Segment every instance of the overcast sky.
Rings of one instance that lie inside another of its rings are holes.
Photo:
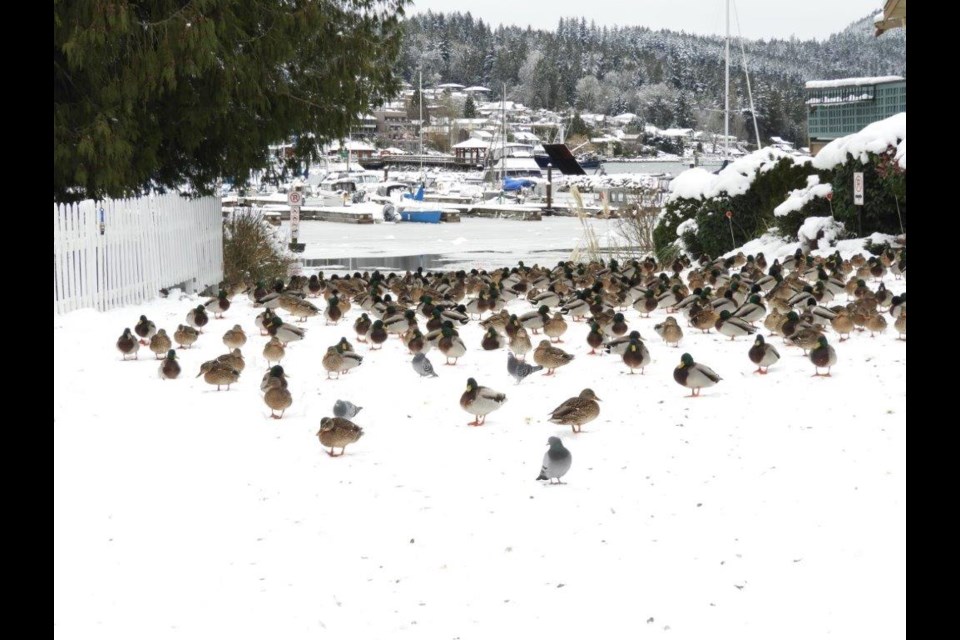
[[[500,24],[527,26],[554,30],[560,17],[584,17],[588,23],[592,20],[598,25],[646,26],[652,29],[667,29],[703,34],[724,34],[724,0],[413,0],[414,4],[408,10],[409,14],[431,10],[437,12],[469,12],[493,26]],[[743,36],[752,39],[788,38],[793,35],[800,39],[823,38],[841,30],[856,19],[882,11],[883,0],[739,0],[731,1],[731,34],[737,36],[736,18],[737,12]]]

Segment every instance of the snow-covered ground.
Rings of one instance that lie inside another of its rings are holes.
[[[305,341],[290,345],[284,363],[295,402],[282,421],[270,420],[258,386],[266,366],[251,304],[239,296],[223,320],[211,320],[194,349],[178,351],[184,374],[175,382],[157,379],[158,363],[144,346],[137,361],[121,361],[115,339],[143,313],[171,334],[197,299],[169,299],[104,313],[81,311],[54,318],[54,503],[54,632],[56,638],[334,638],[385,639],[595,638],[880,639],[905,637],[906,347],[891,328],[874,338],[860,332],[842,344],[831,334],[839,359],[831,378],[812,378],[813,366],[798,350],[771,338],[784,358],[761,377],[746,356],[752,340],[702,333],[686,326],[680,350],[665,346],[652,329],[666,314],[641,319],[629,309],[630,328],[642,332],[655,362],[641,375],[629,375],[618,356],[587,356],[586,326],[572,323],[562,346],[577,358],[551,378],[536,373],[517,386],[506,372],[504,351],[481,351],[481,328],[474,322],[460,331],[470,351],[452,368],[434,350],[429,354],[441,377],[420,381],[396,337],[377,352],[355,342],[364,364],[340,380],[326,380],[319,358],[341,335],[353,340],[354,310],[336,328],[311,318]],[[247,331],[246,369],[231,390],[219,392],[195,377],[200,363],[226,351],[220,336],[237,322]],[[314,434],[338,397],[365,407],[356,419],[366,434],[339,459],[325,456]],[[589,385],[602,400],[600,417],[578,434],[545,421],[551,409]],[[457,403],[468,377],[507,394],[508,402],[477,429]],[[724,378],[696,400],[672,380],[672,371],[686,351]],[[574,459],[564,487],[535,482],[550,435],[562,436]],[[336,249],[345,236],[383,228],[324,224],[324,236]],[[500,222],[533,245],[550,223]],[[438,227],[466,238],[471,223]],[[899,293],[906,283],[887,277],[886,286]],[[515,300],[509,309],[527,312],[530,304]]]

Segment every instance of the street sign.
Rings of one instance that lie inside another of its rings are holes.
[[[864,205],[864,174],[861,172],[854,172],[853,176],[854,192],[854,205]]]
[[[299,205],[290,205],[290,236],[295,240],[298,236],[300,220],[300,211],[301,209]]]
[[[289,205],[299,207],[303,202],[303,196],[302,192],[296,191],[290,191],[287,195],[287,200]]]

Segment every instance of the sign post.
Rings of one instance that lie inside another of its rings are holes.
[[[290,233],[291,241],[289,245],[290,250],[299,253],[303,252],[305,247],[302,243],[298,243],[301,207],[303,200],[303,196],[302,192],[295,190],[291,190],[288,194],[288,203],[290,211]]]
[[[862,237],[861,207],[864,205],[864,176],[863,172],[854,172],[853,177],[853,199],[854,203],[857,207],[858,227],[858,235]]]

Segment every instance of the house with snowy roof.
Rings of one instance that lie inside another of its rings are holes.
[[[814,81],[807,82],[805,86],[806,102],[808,113],[808,130],[809,146],[814,156],[831,141],[857,132],[872,123],[906,111],[906,80],[899,76],[883,76]]]

